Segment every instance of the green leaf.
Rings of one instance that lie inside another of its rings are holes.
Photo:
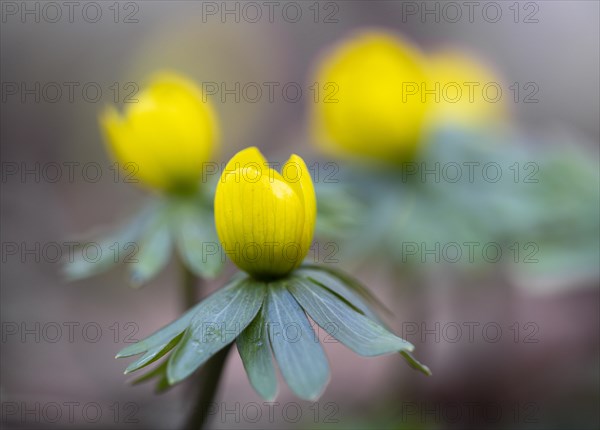
[[[140,368],[152,362],[154,357],[158,358],[164,354],[160,354],[162,352],[168,352],[170,346],[183,333],[190,324],[195,314],[203,306],[204,300],[184,313],[181,317],[155,332],[146,338],[136,343],[127,346],[118,353],[115,358],[121,358],[146,353],[145,355],[138,359],[136,363],[140,362],[143,364],[136,368]],[[236,286],[245,279],[245,275],[235,277],[223,287],[212,295],[222,293]],[[128,373],[137,370],[132,368],[125,373]],[[133,364],[127,368],[133,367]],[[159,353],[160,356],[156,357]],[[210,295],[207,300],[211,297]]]
[[[412,368],[421,372],[428,376],[431,376],[432,374],[431,370],[425,365],[424,365],[415,359],[410,353],[405,351],[401,351],[400,353],[402,356],[408,363]]]
[[[345,185],[344,181],[337,183],[324,183],[322,181],[315,183],[318,210],[316,224],[315,228],[317,237],[323,237],[338,238],[351,236],[352,237],[358,232],[362,223],[364,223],[364,217],[367,212],[367,206],[355,196],[353,192],[355,187]]]
[[[72,261],[66,262],[62,269],[64,275],[70,281],[78,280],[97,275],[108,270],[124,260],[129,253],[130,245],[135,245],[137,238],[159,209],[162,204],[153,202],[138,212],[131,220],[118,228],[115,232],[106,237],[96,241],[90,240],[83,243],[77,248],[81,251],[75,253]],[[93,253],[98,249],[98,257]],[[89,253],[83,250],[89,248]]]
[[[137,377],[131,381],[131,385],[136,385],[144,383],[161,376],[166,371],[166,367],[167,361],[165,360],[157,366],[151,370]]]
[[[144,355],[129,365],[125,371],[126,374],[144,367],[160,358],[173,348],[181,339],[183,333],[190,324],[192,319],[202,303],[202,301],[186,312],[183,316],[157,331],[148,337],[121,350],[116,356],[116,358],[127,357],[144,353]],[[230,284],[222,289],[232,288]]]
[[[384,309],[384,305],[379,302],[369,291],[357,281],[346,276],[340,278],[339,272],[332,269],[324,268],[320,266],[306,265],[294,272],[295,275],[300,276],[318,285],[325,287],[345,300],[354,308],[376,322],[381,322],[380,318],[371,308],[368,303],[377,304]]]
[[[148,225],[139,242],[139,251],[134,258],[138,261],[132,264],[131,272],[131,282],[133,286],[138,287],[144,284],[156,275],[159,271],[165,267],[168,262],[171,255],[172,245],[170,227],[165,216],[160,216]]]
[[[219,290],[200,303],[192,320],[182,339],[170,357],[167,368],[167,374],[170,385],[185,379],[217,352],[229,344],[247,327],[257,314],[263,302],[266,291],[265,284],[248,279],[233,283],[231,288]]]
[[[116,358],[128,357],[146,352],[156,348],[162,349],[163,348],[176,337],[185,331],[191,320],[195,312],[200,305],[200,303],[189,310],[181,317],[142,340],[133,344],[129,345],[117,353]]]
[[[169,383],[167,375],[166,364],[164,370],[161,374],[155,386],[155,391],[158,395],[167,391],[173,386],[169,384]]]
[[[182,332],[172,339],[166,344],[153,348],[149,350],[141,357],[128,365],[124,373],[127,374],[133,372],[150,364],[154,362],[162,357],[175,347],[182,338]]]
[[[277,391],[277,382],[275,370],[272,359],[268,334],[268,328],[265,320],[263,307],[251,324],[245,329],[237,339],[237,347],[250,382],[256,391],[267,401],[271,401],[276,397]]]
[[[219,243],[214,223],[214,215],[210,212],[189,205],[180,211],[174,226],[177,248],[185,264],[192,272],[198,276],[208,278],[214,278],[219,274],[224,265],[224,259],[219,247]]]
[[[396,336],[370,319],[356,311],[327,289],[294,277],[289,287],[294,297],[302,307],[315,322],[332,336],[358,354],[365,356],[375,356],[400,351],[412,351],[415,347],[408,342]]]
[[[329,366],[326,356],[303,311],[282,282],[270,284],[266,302],[266,317],[269,328],[269,336],[274,354],[282,374],[292,391],[302,399],[313,400],[318,398],[329,381]]]
[[[154,388],[155,394],[160,394],[166,391],[171,387],[168,383],[166,371],[167,367],[167,361],[165,360],[159,365],[153,369],[135,379],[130,382],[132,385],[136,385],[154,380],[156,383]]]

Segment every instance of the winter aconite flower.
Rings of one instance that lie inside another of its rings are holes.
[[[317,142],[337,158],[354,158],[353,163],[340,170],[340,184],[330,186],[321,182],[318,190],[320,210],[318,235],[337,240],[344,257],[381,262],[390,260],[403,267],[414,261],[413,267],[426,267],[425,260],[439,263],[439,259],[423,258],[424,246],[411,247],[407,243],[416,244],[454,242],[457,234],[466,242],[486,242],[502,233],[493,214],[498,213],[498,202],[515,201],[515,191],[498,183],[493,193],[485,186],[488,172],[478,175],[467,166],[484,166],[492,159],[498,162],[521,156],[505,147],[508,136],[506,100],[515,95],[516,88],[501,84],[493,68],[457,49],[434,52],[420,52],[391,32],[370,30],[359,33],[344,40],[320,61],[315,80],[321,87],[335,85],[335,99],[321,97],[312,109]],[[451,263],[472,265],[472,260],[459,258]],[[504,189],[507,197],[497,198]]]
[[[314,80],[322,87],[327,86],[330,97],[320,97],[314,108],[313,125],[316,140],[328,152],[337,156],[365,157],[396,162],[411,159],[417,150],[427,113],[427,105],[423,103],[419,94],[415,94],[427,77],[426,63],[421,52],[398,36],[380,31],[365,31],[346,40],[332,50],[318,66]]]
[[[126,373],[140,369],[168,354],[164,361],[137,381],[159,377],[159,389],[179,382],[190,375],[219,351],[235,341],[251,384],[266,399],[273,399],[278,391],[274,358],[285,380],[295,394],[304,399],[314,400],[321,394],[329,380],[329,363],[307,316],[332,337],[360,355],[373,356],[398,352],[416,369],[429,375],[429,370],[410,355],[413,345],[391,333],[369,307],[375,300],[362,285],[337,270],[313,265],[300,265],[312,236],[315,213],[313,185],[303,160],[293,155],[279,174],[263,166],[264,159],[255,147],[237,153],[224,171],[216,193],[215,207],[219,234],[223,246],[244,245],[265,241],[295,244],[301,251],[289,260],[273,253],[269,257],[228,253],[245,273],[240,273],[228,284],[198,304],[177,320],[143,340],[122,350],[116,357],[144,354],[126,368]],[[298,180],[294,181],[287,171],[292,163],[298,164]]]
[[[267,162],[257,148],[252,147],[239,152],[227,165],[221,180],[217,186],[215,198],[215,219],[217,231],[224,249],[239,268],[258,278],[272,278],[284,275],[300,265],[307,253],[312,241],[316,215],[316,201],[314,189],[308,168],[300,157],[294,155],[283,165],[281,174],[270,168]]]
[[[84,243],[82,247],[92,246],[95,253],[90,259],[85,252],[80,252],[65,265],[64,271],[69,279],[79,279],[98,274],[122,263],[129,268],[131,286],[141,286],[158,274],[176,254],[185,268],[200,277],[215,277],[223,265],[223,259],[215,253],[208,253],[205,244],[211,244],[215,249],[217,240],[213,213],[212,188],[201,183],[204,164],[210,161],[216,145],[219,132],[215,115],[212,108],[199,89],[192,81],[173,73],[161,73],[156,75],[126,108],[122,116],[114,107],[106,108],[100,118],[109,148],[121,167],[126,170],[128,182],[137,181],[160,192],[148,197],[149,202],[131,218],[117,227],[112,234],[94,241]]]
[[[168,192],[177,192],[194,190],[199,182],[203,164],[211,160],[218,138],[218,131],[215,114],[212,107],[195,84],[183,77],[172,73],[162,73],[155,76],[148,85],[140,94],[136,95],[137,101],[128,105],[121,116],[114,107],[108,107],[100,119],[110,149],[117,161],[145,185],[151,188]]]
[[[437,100],[432,106],[429,122],[431,127],[447,127],[469,129],[488,128],[503,121],[507,118],[507,110],[506,105],[503,101],[509,94],[503,94],[503,88],[507,87],[500,81],[497,73],[478,59],[458,50],[445,50],[430,55],[428,60],[429,66],[429,78],[428,87],[437,93]]]

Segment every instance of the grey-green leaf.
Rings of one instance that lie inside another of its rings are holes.
[[[156,356],[185,331],[192,321],[192,319],[204,302],[200,302],[186,312],[180,317],[171,323],[156,331],[146,338],[138,342],[128,346],[120,351],[115,358],[129,357],[136,354],[147,353],[135,362],[142,365],[133,370],[133,363],[128,368],[132,368],[126,374],[151,363],[150,359]],[[236,286],[240,282],[246,278],[237,276],[218,291],[216,293],[222,293]]]
[[[144,383],[156,378],[160,378],[163,373],[166,372],[166,367],[167,361],[165,360],[157,366],[151,370],[143,374],[132,379],[130,383],[133,385],[136,385]]]
[[[404,351],[400,352],[402,356],[408,363],[412,368],[421,372],[428,376],[431,376],[432,374],[431,370],[425,365],[416,360],[409,352]]]
[[[183,208],[174,227],[178,251],[187,267],[198,276],[212,278],[216,277],[220,272],[224,264],[224,259],[219,247],[219,243],[214,224],[214,216],[212,213],[195,208]]]
[[[124,373],[127,374],[133,372],[150,364],[154,362],[162,357],[170,351],[178,344],[182,337],[182,334],[179,334],[169,341],[169,342],[150,349],[141,357],[136,360],[128,365]]]
[[[159,394],[165,392],[171,387],[168,383],[166,374],[167,362],[166,360],[159,365],[150,371],[132,380],[131,383],[132,385],[136,385],[154,380],[155,382],[155,393]]]
[[[171,234],[168,221],[161,217],[154,222],[149,224],[140,240],[138,253],[134,258],[137,260],[132,265],[130,272],[132,285],[138,287],[145,283],[155,276],[159,271],[165,267],[169,260],[171,254],[172,246]]]
[[[249,326],[245,329],[237,339],[237,347],[250,382],[256,391],[267,401],[271,401],[276,397],[277,391],[277,382],[276,375],[271,353],[270,342],[268,336],[268,328],[264,316],[264,306],[259,313]]]
[[[283,286],[270,284],[266,302],[266,316],[273,352],[283,376],[292,391],[301,398],[308,400],[314,400],[318,398],[329,381],[329,366],[326,356],[303,311],[287,289]]]
[[[144,353],[144,355],[129,365],[124,373],[130,373],[143,367],[155,361],[161,357],[174,347],[180,340],[182,334],[190,324],[195,313],[201,305],[201,302],[186,312],[183,316],[157,331],[148,337],[121,350],[116,356],[116,358],[126,357]],[[225,289],[233,287],[231,284],[223,288]]]
[[[119,358],[131,356],[154,350],[161,350],[167,346],[171,341],[184,332],[191,322],[195,314],[203,306],[204,300],[184,313],[181,317],[164,327],[155,332],[146,338],[121,350],[115,357]],[[226,285],[212,295],[223,294],[227,291],[237,286],[240,282],[244,282],[245,278],[237,276]],[[205,300],[208,300],[213,296],[211,295]]]
[[[371,308],[367,302],[378,303],[377,299],[363,286],[354,281],[352,283],[346,282],[328,270],[317,266],[303,266],[295,272],[295,276],[307,279],[311,282],[324,287],[330,290],[344,299],[352,306],[374,321],[381,322],[380,318]]]
[[[361,356],[375,356],[400,351],[412,351],[415,347],[408,342],[396,336],[375,322],[356,311],[325,288],[316,285],[297,278],[292,280],[289,288],[293,296],[313,320],[333,337]]]
[[[185,379],[217,352],[229,344],[247,327],[257,314],[264,300],[266,288],[265,284],[246,279],[234,284],[231,288],[218,291],[200,303],[189,327],[186,331],[182,339],[170,357],[167,368],[167,374],[170,385]]]
[[[129,221],[118,228],[115,232],[104,238],[97,241],[86,241],[80,246],[81,251],[75,253],[74,257],[63,266],[62,270],[67,279],[71,281],[82,279],[99,274],[108,270],[116,264],[127,260],[140,233],[152,218],[161,205],[160,203],[152,202]],[[98,250],[98,256],[92,253]]]
[[[121,350],[116,356],[116,358],[126,357],[136,355],[150,350],[159,347],[161,348],[165,346],[173,339],[185,331],[191,320],[195,311],[199,305],[198,304],[183,315],[183,316],[157,331],[148,337],[136,343],[130,345]]]

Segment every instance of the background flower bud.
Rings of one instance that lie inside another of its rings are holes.
[[[508,118],[508,111],[505,100],[512,95],[506,90],[508,86],[502,83],[497,72],[478,59],[458,50],[445,50],[429,55],[429,89],[437,85],[439,89],[439,100],[432,108],[429,125],[433,127],[448,126],[455,128],[477,129],[492,126]],[[503,89],[508,93],[503,95]]]
[[[194,83],[180,76],[170,73],[162,73],[155,76],[144,90],[136,97],[138,101],[128,105],[121,116],[114,107],[107,108],[101,117],[100,121],[105,133],[107,143],[114,157],[123,167],[129,163],[134,163],[134,169],[128,168],[129,173],[135,169],[135,177],[151,188],[169,192],[185,192],[196,189],[202,172],[202,165],[210,160],[218,141],[218,125],[213,109],[200,90]]]
[[[399,37],[385,32],[369,31],[357,34],[334,48],[318,66],[315,80],[321,87],[332,84],[337,92],[329,98],[321,97],[315,105],[313,113],[313,129],[317,142],[328,152],[338,156],[366,157],[391,161],[400,161],[412,158],[420,141],[426,115],[427,105],[421,101],[419,90],[421,83],[426,81],[426,67],[421,53],[414,47]]]

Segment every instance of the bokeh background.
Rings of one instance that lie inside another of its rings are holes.
[[[1,305],[2,333],[1,368],[2,426],[6,428],[177,428],[190,406],[185,385],[157,397],[150,386],[129,387],[122,373],[125,364],[112,358],[131,339],[140,339],[178,316],[181,311],[177,273],[173,264],[142,290],[129,289],[123,268],[90,279],[69,284],[61,275],[55,244],[65,253],[64,243],[110,227],[142,204],[149,193],[115,178],[98,125],[98,114],[106,104],[123,104],[124,97],[154,71],[167,69],[180,72],[199,82],[226,83],[298,83],[305,93],[297,103],[286,101],[276,89],[273,103],[264,95],[257,103],[211,95],[222,127],[220,162],[246,146],[256,145],[272,160],[284,161],[292,151],[312,160],[329,161],[311,141],[308,124],[312,70],[323,50],[358,29],[374,27],[395,31],[427,51],[456,46],[492,65],[505,82],[537,83],[539,103],[517,103],[506,97],[512,125],[522,138],[516,144],[533,147],[540,158],[557,146],[580,153],[598,169],[599,115],[599,4],[592,1],[518,2],[519,18],[515,23],[514,2],[495,2],[503,16],[494,24],[482,16],[483,1],[469,23],[466,6],[458,1],[464,16],[457,22],[420,13],[442,7],[442,2],[410,2],[419,12],[407,16],[406,1],[295,2],[286,16],[282,11],[290,2],[278,2],[271,23],[265,2],[257,2],[264,15],[256,24],[243,17],[244,2],[216,2],[217,15],[207,15],[207,1],[148,1],[79,3],[70,19],[66,2],[54,2],[63,10],[60,19],[46,2],[2,2],[1,44],[1,237],[2,244]],[[416,356],[433,370],[434,376],[428,378],[408,368],[397,356],[362,359],[335,342],[324,345],[332,366],[332,382],[316,404],[300,401],[282,386],[276,405],[266,405],[249,385],[238,355],[231,353],[210,425],[215,428],[394,428],[401,429],[488,428],[598,428],[600,394],[598,265],[518,276],[506,264],[458,269],[448,264],[432,264],[408,271],[396,262],[389,265],[340,258],[338,264],[368,284],[393,312],[386,322],[416,346]],[[95,102],[81,92],[89,82],[102,89],[102,96]],[[53,88],[45,96],[41,88],[48,83],[58,83],[64,93],[55,103]],[[583,202],[598,210],[598,180],[594,197]],[[242,16],[222,15],[221,9],[238,7]],[[40,83],[39,101],[25,90]],[[577,252],[578,242],[565,240],[564,249]],[[101,175],[95,180],[97,169],[83,170],[87,163],[98,163]],[[207,285],[206,292],[221,285],[227,275]],[[77,83],[70,101],[66,83]],[[297,22],[290,22],[298,9],[303,14]],[[62,175],[55,181],[54,166],[60,167]],[[530,13],[538,22],[523,22]],[[39,12],[22,15],[24,7]]]

